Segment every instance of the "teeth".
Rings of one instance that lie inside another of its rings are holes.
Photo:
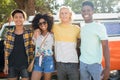
[[[89,17],[89,15],[84,15],[84,17]]]

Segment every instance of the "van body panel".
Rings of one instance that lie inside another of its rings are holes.
[[[120,39],[118,40],[110,40],[109,43],[110,57],[110,70],[120,70]],[[105,65],[104,58],[102,62],[104,68]]]

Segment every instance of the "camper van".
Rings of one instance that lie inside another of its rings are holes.
[[[111,72],[119,72],[120,68],[120,14],[116,13],[100,13],[98,14],[94,14],[93,16],[95,21],[99,23],[103,23],[101,24],[105,25],[107,32],[109,40],[110,56],[110,66]],[[6,24],[5,23],[0,31],[0,72],[4,71],[3,70],[4,62],[4,50],[3,52],[4,44],[3,46],[4,38],[4,34],[6,33],[7,29],[9,29],[13,28],[15,24],[13,23],[15,22],[11,23],[10,25]],[[81,27],[84,25],[84,22],[82,17],[81,14],[75,14],[73,17],[72,23],[75,24],[76,24]],[[28,22],[27,20],[24,25],[29,28],[31,26],[31,22],[34,17],[35,16],[31,16],[28,18]],[[59,20],[58,15],[53,15],[54,19],[54,21],[56,24]],[[102,63],[103,65],[104,68],[104,58]],[[0,76],[1,78],[1,74]]]

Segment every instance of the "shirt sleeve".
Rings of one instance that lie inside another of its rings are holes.
[[[9,48],[10,46],[8,38],[9,36],[8,37],[9,32],[7,32],[5,36],[4,43],[4,54],[5,64],[8,64],[8,60],[9,52]]]
[[[54,33],[55,23],[52,27],[52,28],[51,32]]]
[[[108,37],[106,29],[104,25],[100,24],[100,26],[98,26],[99,28],[97,32],[98,32],[98,37],[99,35],[100,40],[108,40]]]
[[[74,25],[76,26],[77,36],[78,40],[80,37],[80,27],[78,25]]]

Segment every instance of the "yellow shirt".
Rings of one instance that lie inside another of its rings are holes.
[[[55,43],[55,53],[56,61],[59,62],[63,62],[67,63],[70,62],[74,63],[78,63],[78,58],[76,48],[77,39],[80,37],[80,28],[79,26],[70,24],[71,25],[64,25],[60,23],[59,24],[55,24],[53,27],[52,32],[54,33]]]

